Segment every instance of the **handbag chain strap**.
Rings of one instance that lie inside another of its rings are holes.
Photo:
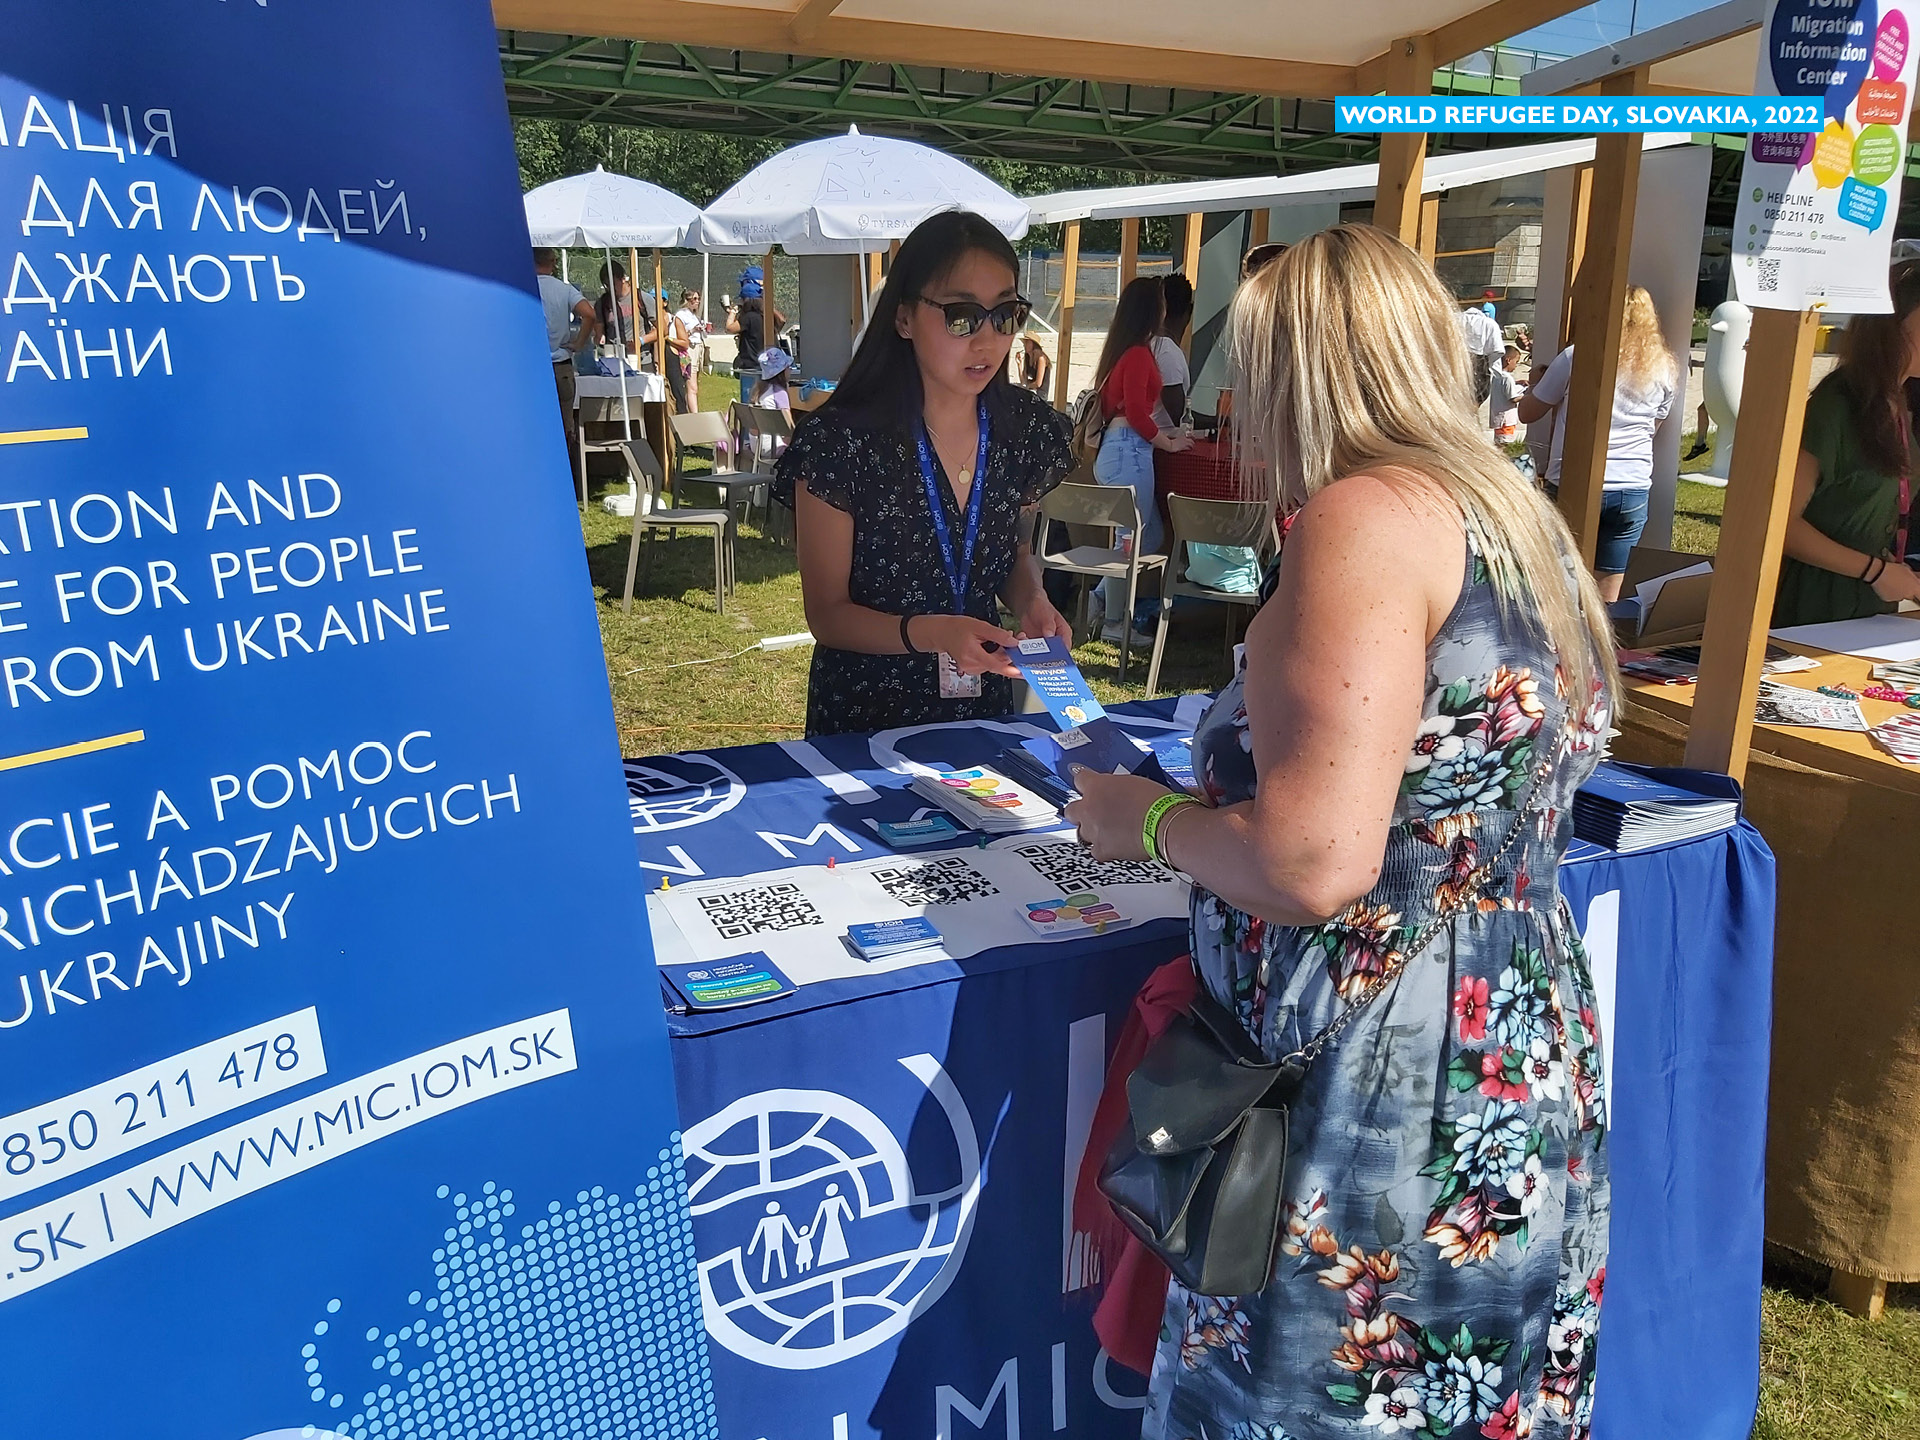
[[[1528,799],[1503,841],[1491,855],[1471,872],[1459,890],[1462,898],[1435,916],[1416,936],[1412,943],[1402,950],[1358,1000],[1354,1001],[1303,1047],[1285,1057],[1280,1063],[1298,1062],[1303,1069],[1329,1047],[1350,1023],[1377,1001],[1414,959],[1418,958],[1446,926],[1466,909],[1468,904],[1543,806],[1539,802],[1539,792],[1551,773],[1555,757],[1551,753],[1539,764],[1530,780]]]

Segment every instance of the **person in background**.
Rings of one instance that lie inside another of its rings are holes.
[[[1850,619],[1894,610],[1901,601],[1920,601],[1920,577],[1907,565],[1912,478],[1920,460],[1906,382],[1920,376],[1920,260],[1896,264],[1889,278],[1893,312],[1851,316],[1845,332],[1840,362],[1807,399],[1772,625],[1782,627]]]
[[[776,307],[774,311],[774,336],[768,336],[765,329],[764,282],[762,267],[755,265],[744,268],[740,276],[740,290],[737,302],[728,309],[726,332],[737,336],[734,372],[741,382],[741,400],[750,402],[753,381],[757,378],[757,357],[777,339],[778,332],[788,320]]]
[[[1194,314],[1194,292],[1191,282],[1183,275],[1175,272],[1161,282],[1165,314],[1150,347],[1161,377],[1161,395],[1154,411],[1154,419],[1161,429],[1173,429],[1185,421],[1191,374],[1183,343]]]
[[[1098,484],[1123,486],[1132,489],[1143,525],[1130,539],[1141,555],[1164,552],[1164,529],[1156,503],[1153,450],[1181,451],[1191,447],[1191,440],[1176,436],[1156,423],[1153,413],[1162,396],[1162,377],[1151,343],[1160,336],[1164,315],[1163,283],[1160,278],[1141,276],[1131,281],[1121,292],[1093,380],[1105,426],[1093,471]],[[1102,638],[1117,644],[1122,638],[1122,624],[1134,625],[1133,644],[1152,644],[1149,628],[1160,607],[1158,597],[1136,600],[1133,616],[1126,616],[1126,582],[1109,578],[1102,582],[1105,621]]]
[[[1490,375],[1489,413],[1494,443],[1502,447],[1519,438],[1521,433],[1517,404],[1519,396],[1525,392],[1525,384],[1518,371],[1524,355],[1517,345],[1509,344],[1506,348],[1501,363]]]
[[[1459,322],[1471,363],[1475,405],[1486,403],[1489,395],[1492,371],[1500,361],[1505,349],[1505,342],[1490,305],[1477,303],[1467,306],[1459,312]]]
[[[787,380],[793,361],[791,356],[777,347],[769,347],[760,353],[757,364],[758,374],[749,403],[756,408],[781,411],[791,417],[791,401]],[[787,442],[771,435],[760,435],[758,439],[760,457],[771,458],[784,451]]]
[[[690,337],[675,313],[668,309],[664,295],[655,295],[654,299],[665,341],[666,378],[676,413],[687,413],[689,409],[687,356],[690,346]]]
[[[596,326],[594,310],[578,289],[556,275],[557,251],[543,246],[533,251],[539,296],[546,325],[551,360],[571,473],[579,473],[579,450],[575,406],[575,357],[593,342]]]
[[[610,261],[601,268],[599,275],[602,291],[594,306],[601,343],[619,344],[627,357],[640,356],[634,368],[644,368],[657,337],[654,316],[644,297],[639,300],[638,330],[636,331],[635,292],[623,266],[617,261]]]
[[[1023,332],[1015,358],[1016,384],[1021,388],[1043,396],[1047,395],[1052,361],[1032,332]]]
[[[1048,599],[1026,541],[1033,507],[1072,467],[1068,417],[1007,379],[1008,353],[1031,308],[1017,290],[1018,258],[1004,235],[977,213],[954,210],[929,216],[901,243],[860,346],[826,403],[800,426],[778,465],[778,483],[793,487],[805,615],[817,642],[808,686],[807,736],[997,717],[1012,711],[1015,669],[1001,652],[1020,638],[1071,637],[1071,629]],[[1003,603],[1018,634],[999,624]]]
[[[1625,310],[1604,473],[1604,491],[1593,567],[1603,596],[1609,603],[1618,599],[1629,556],[1645,525],[1652,480],[1654,433],[1671,409],[1680,371],[1661,333],[1660,319],[1651,296],[1643,286],[1629,286],[1624,301]],[[1575,347],[1570,343],[1517,403],[1518,418],[1525,425],[1555,413],[1547,480],[1549,491],[1557,496],[1562,467],[1567,401]]]
[[[690,412],[698,410],[700,401],[698,377],[704,368],[706,339],[712,327],[701,318],[702,296],[698,290],[683,289],[673,317],[687,341],[683,356],[685,371],[686,409]]]
[[[1588,1435],[1609,1238],[1609,1113],[1593,982],[1576,932],[1555,900],[1574,794],[1596,767],[1615,688],[1610,621],[1562,518],[1508,461],[1491,451],[1475,414],[1452,302],[1427,263],[1389,234],[1345,224],[1300,242],[1241,292],[1231,318],[1237,411],[1248,456],[1298,510],[1270,598],[1248,627],[1244,669],[1210,706],[1191,742],[1201,797],[1173,793],[1143,777],[1078,771],[1068,817],[1098,861],[1144,861],[1151,850],[1193,879],[1188,940],[1197,981],[1269,1062],[1287,1057],[1342,1020],[1293,1093],[1281,1193],[1285,1250],[1265,1287],[1224,1300],[1169,1287],[1142,1425],[1146,1437],[1565,1440]]]

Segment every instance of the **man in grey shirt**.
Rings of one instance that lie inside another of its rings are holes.
[[[578,289],[556,275],[557,251],[543,246],[533,251],[537,283],[546,325],[554,377],[571,471],[579,472],[579,454],[575,415],[575,356],[593,342],[597,326],[592,306]]]

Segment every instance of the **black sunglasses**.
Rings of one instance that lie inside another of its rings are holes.
[[[973,301],[937,302],[922,295],[917,297],[920,302],[942,311],[947,334],[957,337],[970,337],[988,323],[1000,335],[1014,335],[1031,315],[1032,304],[1022,296],[990,308]]]

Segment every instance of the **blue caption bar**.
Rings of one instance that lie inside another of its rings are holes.
[[[1494,96],[1453,98],[1432,96],[1343,96],[1335,98],[1337,133],[1426,132],[1459,133],[1540,133],[1749,132],[1818,133],[1826,124],[1822,97],[1720,96],[1678,97],[1619,96],[1557,97]]]

